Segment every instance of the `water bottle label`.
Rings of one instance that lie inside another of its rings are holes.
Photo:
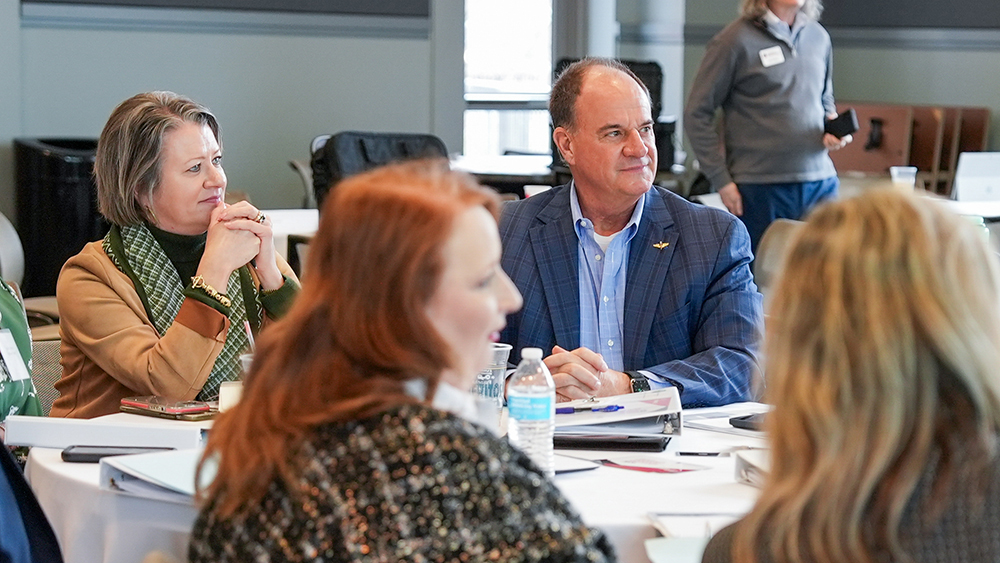
[[[511,395],[508,398],[508,407],[510,416],[516,420],[521,421],[542,421],[551,419],[554,415],[554,399],[550,396],[536,396],[530,397]]]

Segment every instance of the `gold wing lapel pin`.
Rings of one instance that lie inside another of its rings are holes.
[[[665,242],[661,241],[653,244],[653,247],[659,250],[661,250],[666,247],[669,246],[669,242]]]

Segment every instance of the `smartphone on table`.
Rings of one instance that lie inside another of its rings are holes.
[[[733,427],[741,429],[757,431],[763,431],[764,419],[767,413],[755,413],[755,414],[733,417],[729,421]]]
[[[124,397],[120,402],[120,411],[130,413],[165,418],[191,421],[206,420],[211,418],[216,414],[209,403],[202,401],[175,401],[157,396]]]

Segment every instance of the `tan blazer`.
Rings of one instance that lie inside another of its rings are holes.
[[[131,280],[117,268],[103,250],[101,241],[88,243],[79,254],[69,259],[63,267],[57,285],[57,298],[60,314],[61,360],[63,375],[55,386],[61,395],[54,403],[49,416],[88,418],[119,412],[120,398],[139,395],[156,395],[178,400],[194,400],[211,373],[216,358],[222,350],[230,323],[228,317],[210,306],[193,299],[185,299],[173,324],[161,338],[146,312]],[[278,256],[278,268],[285,276],[296,279],[290,267]]]

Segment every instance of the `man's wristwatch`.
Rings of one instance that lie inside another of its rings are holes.
[[[651,388],[647,377],[638,371],[627,371],[626,374],[630,379],[631,393],[649,391]]]

